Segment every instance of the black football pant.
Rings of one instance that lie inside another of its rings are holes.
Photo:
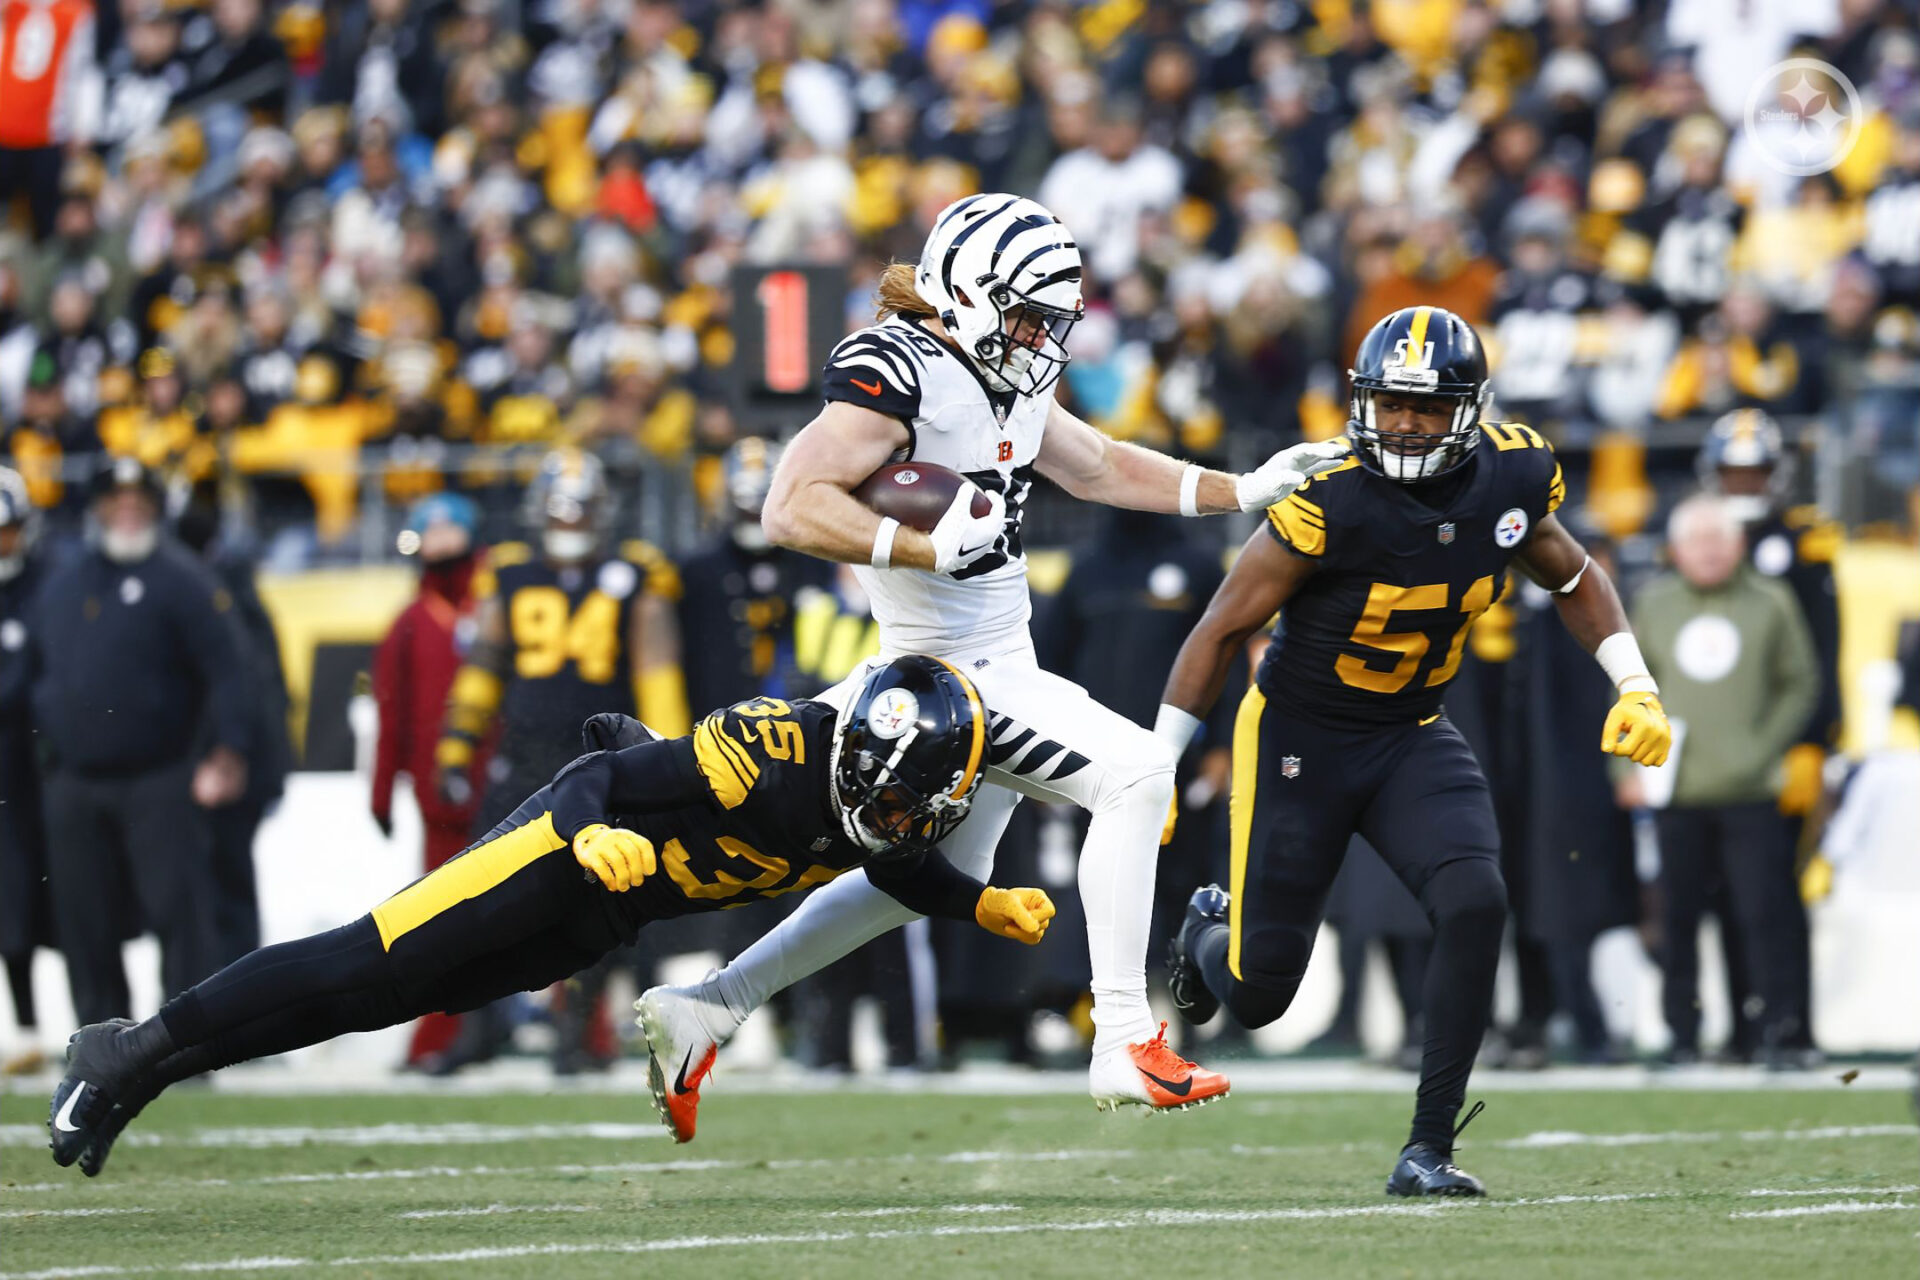
[[[469,848],[347,926],[254,951],[167,1003],[159,1015],[178,1051],[156,1070],[155,1091],[189,1075],[325,1041],[342,1034],[394,1025],[431,1012],[464,1013],[516,992],[539,990],[592,965],[629,938],[609,894],[583,870],[544,813]]]
[[[49,878],[57,941],[67,963],[73,1004],[82,1025],[131,1015],[131,1001],[120,948],[129,930],[129,892],[144,928],[160,941],[163,998],[180,993],[213,970],[210,905],[212,838],[207,813],[191,799],[191,761],[146,773],[108,778],[85,777],[59,770],[48,775],[44,789]]]
[[[1228,924],[1208,930],[1196,949],[1208,986],[1239,1022],[1252,1028],[1274,1021],[1288,1009],[1307,967],[1331,886],[1353,833],[1362,834],[1421,903],[1435,930],[1422,1000],[1426,1034],[1411,1141],[1429,1141],[1449,1150],[1471,1067],[1488,1025],[1508,902],[1498,863],[1498,833],[1487,784],[1467,743],[1443,717],[1418,725],[1342,730],[1304,720],[1269,704],[1256,686],[1240,705],[1235,727],[1231,821],[1231,912]]]
[[[1772,803],[1666,809],[1657,814],[1664,894],[1666,959],[1663,977],[1663,1009],[1676,1049],[1698,1049],[1700,1014],[1698,931],[1716,878],[1723,878],[1730,910],[1738,926],[1728,932],[1744,963],[1747,997],[1754,1012],[1760,1047],[1792,1044],[1804,1027],[1805,1010],[1798,1006],[1794,968],[1787,949],[1797,941],[1795,916],[1801,912],[1787,823]]]

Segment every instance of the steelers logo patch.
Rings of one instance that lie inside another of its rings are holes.
[[[17,620],[10,618],[0,623],[0,650],[11,652],[22,649],[26,643],[27,633],[24,624]]]
[[[1525,537],[1529,527],[1528,518],[1523,510],[1518,508],[1511,508],[1502,514],[1496,522],[1494,534],[1496,544],[1502,548],[1513,548]]]
[[[123,580],[120,585],[119,594],[124,604],[131,606],[136,604],[144,597],[144,584],[139,578],[130,577]]]
[[[596,586],[601,593],[615,600],[623,600],[633,593],[638,584],[638,570],[630,563],[624,560],[611,560],[602,565],[597,576]]]
[[[868,726],[875,737],[887,740],[898,739],[917,721],[920,710],[916,696],[904,689],[892,688],[881,691],[874,699],[868,711]]]

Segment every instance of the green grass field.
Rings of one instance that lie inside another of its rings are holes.
[[[1490,1183],[1489,1202],[1407,1203],[1380,1194],[1409,1105],[1401,1093],[1250,1093],[1190,1115],[1103,1117],[1069,1096],[967,1097],[888,1093],[726,1094],[724,1077],[706,1104],[700,1141],[684,1149],[655,1134],[644,1094],[277,1096],[182,1092],[153,1107],[122,1143],[108,1172],[94,1183],[52,1164],[28,1127],[45,1123],[44,1102],[30,1094],[0,1097],[0,1278],[296,1272],[377,1277],[822,1276],[1337,1276],[1905,1277],[1920,1276],[1920,1146],[1905,1099],[1895,1091],[1522,1093],[1475,1089],[1491,1103],[1464,1140],[1460,1161]]]

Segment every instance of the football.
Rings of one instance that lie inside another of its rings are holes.
[[[853,490],[853,497],[881,514],[923,532],[931,532],[963,484],[967,483],[966,477],[946,467],[927,463],[909,462],[881,467]],[[975,517],[988,515],[992,508],[985,495],[977,493],[970,509]]]

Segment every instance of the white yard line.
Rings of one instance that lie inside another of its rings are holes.
[[[495,1203],[489,1205],[437,1210],[423,1210],[403,1212],[396,1216],[402,1219],[415,1220],[488,1216],[518,1213],[595,1213],[595,1206],[558,1204],[552,1205],[511,1205]]]
[[[88,1207],[86,1208],[5,1210],[0,1212],[0,1219],[41,1218],[67,1218],[151,1213],[151,1209],[139,1207]]]
[[[120,1141],[126,1146],[234,1149],[271,1149],[304,1146],[421,1146],[489,1144],[514,1141],[573,1140],[627,1141],[665,1137],[667,1131],[658,1123],[594,1123],[509,1125],[470,1123],[424,1124],[402,1123],[353,1126],[265,1126],[205,1128],[176,1133],[128,1133]],[[0,1148],[45,1146],[48,1137],[44,1125],[0,1124]]]
[[[823,1219],[851,1218],[856,1219],[936,1213],[971,1214],[1021,1212],[1021,1206],[1009,1204],[960,1204],[940,1206],[908,1206],[888,1207],[860,1210],[829,1211],[816,1215]]]
[[[1746,1193],[1752,1197],[1805,1197],[1839,1195],[1896,1195],[1920,1192],[1920,1184],[1905,1184],[1880,1187],[1859,1186],[1782,1189],[1754,1189]]]
[[[1920,1204],[1902,1201],[1890,1202],[1871,1202],[1855,1200],[1846,1200],[1823,1204],[1794,1206],[1768,1210],[1734,1212],[1729,1214],[1730,1219],[1774,1219],[1836,1214],[1855,1214],[1880,1211],[1920,1209]]]

